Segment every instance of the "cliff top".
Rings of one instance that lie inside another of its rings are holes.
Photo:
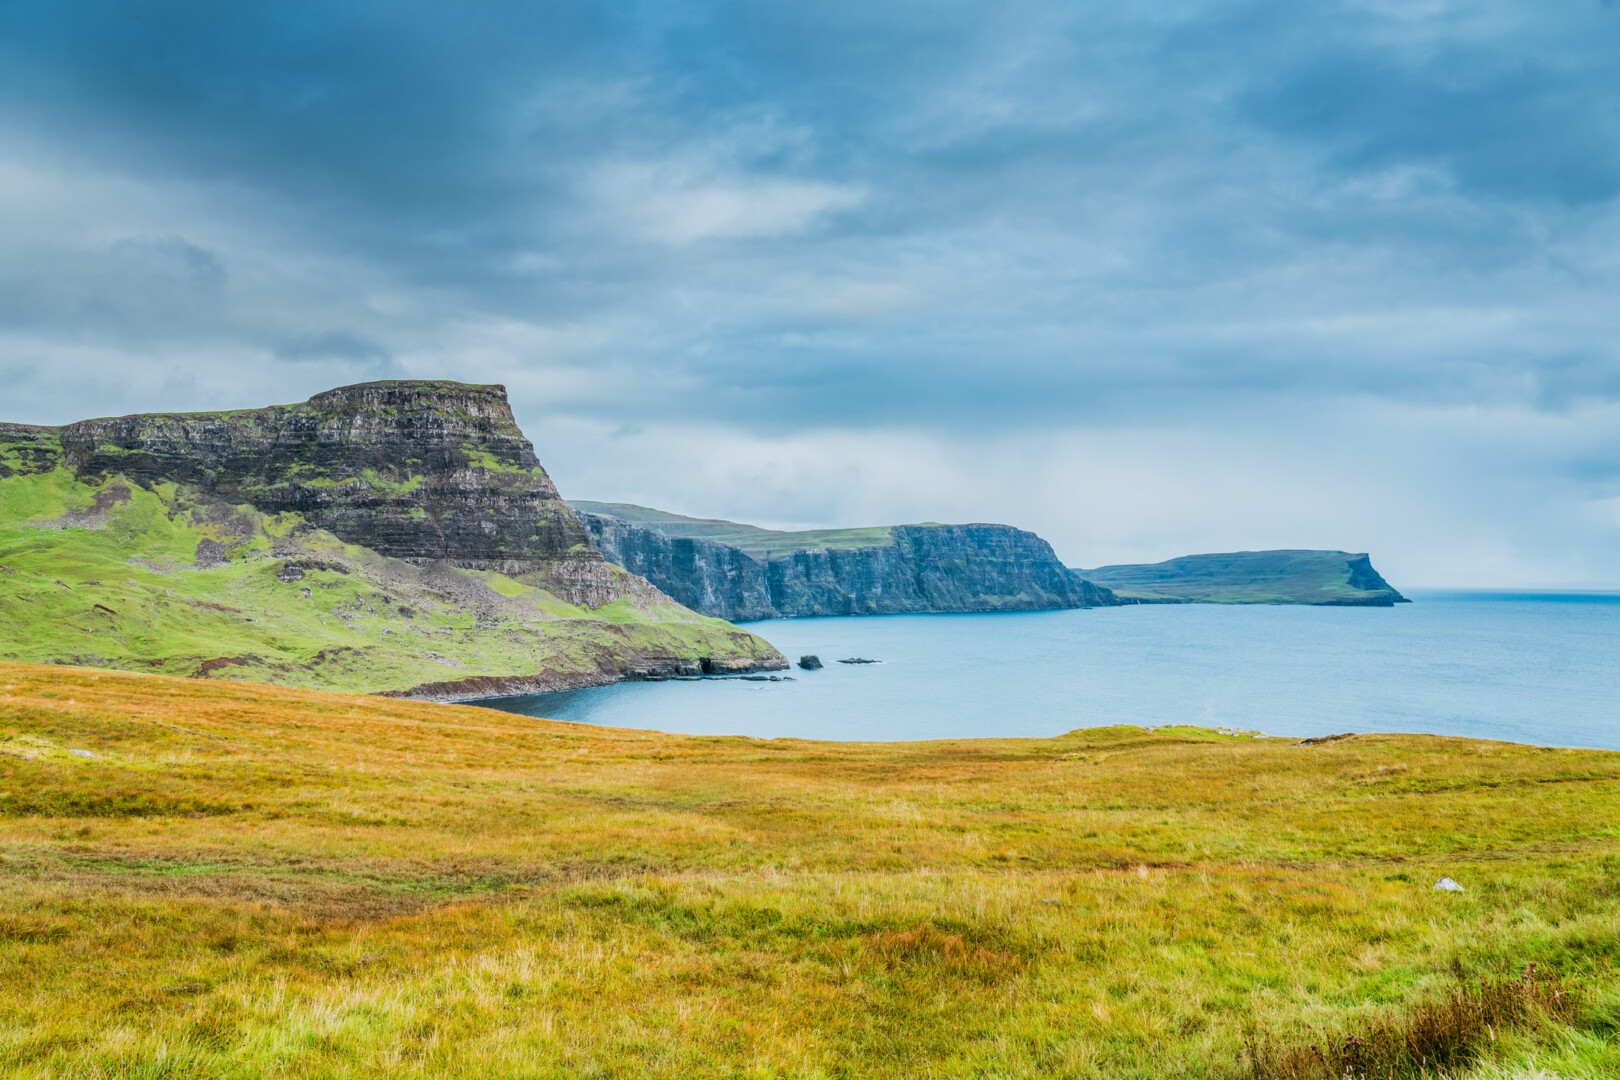
[[[477,398],[499,403],[499,407],[508,408],[505,386],[500,384],[472,384],[446,380],[384,380],[345,385],[315,394],[304,402],[235,409],[185,412],[148,412],[89,418],[57,426],[0,423],[0,435],[12,428],[20,431],[51,432],[82,424],[93,424],[140,418],[158,421],[188,421],[203,422],[228,419],[258,413],[341,410],[346,406],[396,408],[406,404],[422,408],[443,408],[457,398]]]
[[[894,529],[901,527],[943,527],[937,522],[918,523],[913,526],[880,526],[857,528],[791,531],[775,530],[719,519],[695,518],[631,504],[570,500],[569,505],[579,513],[618,519],[668,537],[700,539],[736,547],[756,558],[802,550],[874,548],[891,544]]]

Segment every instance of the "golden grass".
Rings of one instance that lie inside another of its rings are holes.
[[[1086,729],[1055,739],[863,744],[677,736],[540,721],[481,709],[53,667],[0,664],[0,1070],[18,1076],[1233,1077],[1253,1071],[1252,1047],[1355,1036],[1536,962],[1585,1003],[1569,1023],[1502,1031],[1470,1054],[1508,1075],[1620,1075],[1614,964],[1620,953],[1620,755],[1416,736],[1362,736],[1314,746],[1186,729]],[[1431,891],[1441,874],[1463,883],[1461,895]]]
[[[1375,1017],[1358,1030],[1333,1038],[1300,1039],[1289,1045],[1264,1036],[1249,1048],[1249,1058],[1256,1080],[1337,1080],[1348,1077],[1371,1080],[1436,1073],[1471,1065],[1485,1052],[1498,1031],[1537,1031],[1551,1024],[1568,1024],[1579,1017],[1579,997],[1564,981],[1540,974],[1532,962],[1518,978],[1489,978],[1457,986],[1441,996],[1418,1003],[1400,1013]]]

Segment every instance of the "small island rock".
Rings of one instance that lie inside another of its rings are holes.
[[[823,664],[817,655],[811,654],[801,655],[797,666],[805,670],[818,670],[823,668]]]

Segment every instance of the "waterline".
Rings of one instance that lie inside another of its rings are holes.
[[[794,682],[636,683],[481,703],[509,711],[566,720],[685,733],[866,740],[1055,735],[1074,728],[1116,724],[1193,724],[1305,737],[1345,731],[1430,733],[1554,745],[1620,748],[1620,595],[1415,592],[1416,603],[1391,608],[1183,605],[985,615],[896,616],[776,620],[747,624],[793,659],[814,652],[828,665],[823,671],[792,671]],[[878,658],[882,664],[851,666],[833,662],[846,657]]]

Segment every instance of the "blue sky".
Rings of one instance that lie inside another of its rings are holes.
[[[1550,4],[1393,0],[1190,3],[254,3],[7,0],[0,9],[0,369],[5,419],[49,423],[134,410],[238,407],[294,400],[343,382],[406,376],[500,382],[563,493],[789,526],[993,519],[1036,529],[1074,566],[1281,545],[1368,550],[1396,585],[1620,584],[1620,8],[1595,0]]]

